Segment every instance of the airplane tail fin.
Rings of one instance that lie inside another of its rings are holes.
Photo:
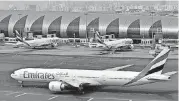
[[[137,76],[133,79],[124,85],[127,85],[135,82],[148,75],[153,74],[161,74],[163,69],[168,57],[168,55],[170,51],[170,49],[166,48],[164,49],[150,62]]]
[[[96,39],[98,42],[99,43],[105,45],[105,47],[109,48],[107,49],[109,50],[113,47],[110,47],[102,41],[102,39],[99,33],[98,32],[97,30],[95,34],[96,35]]]
[[[95,34],[96,35],[96,39],[99,43],[104,44],[104,42],[103,42],[101,37],[98,32],[97,30]]]
[[[25,42],[17,30],[15,30],[17,40],[27,45],[27,46],[31,46],[26,42]]]
[[[17,30],[15,30],[17,40],[21,42],[23,42],[23,39]]]

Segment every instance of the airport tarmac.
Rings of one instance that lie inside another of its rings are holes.
[[[22,52],[27,50],[21,49],[16,49],[10,50],[5,54],[2,51],[5,51],[1,48],[0,53],[2,52],[3,54],[0,54],[0,95],[0,101],[60,101],[117,101],[178,101],[178,75],[173,76],[172,80],[167,82],[163,82],[132,87],[125,87],[127,88],[119,87],[107,87],[100,89],[96,91],[90,91],[83,95],[79,95],[74,93],[66,93],[54,94],[48,89],[47,84],[42,84],[31,82],[26,82],[24,88],[21,88],[19,84],[14,79],[10,78],[10,74],[15,70],[21,68],[34,67],[34,68],[38,67],[45,68],[59,68],[80,69],[100,69],[100,70],[123,65],[130,64],[134,64],[134,67],[130,67],[123,70],[141,71],[151,60],[151,57],[142,59],[140,58],[114,58],[109,55],[97,56],[90,56],[84,55],[86,56],[75,55],[76,52],[75,49],[70,51],[71,54],[64,55],[60,56],[61,52],[67,52],[67,48],[65,48],[58,50],[51,55],[48,55],[50,51],[56,51],[54,50],[44,50],[32,51]],[[169,58],[166,64],[163,72],[178,71],[178,58]],[[122,54],[128,55],[132,53],[129,52],[123,52]],[[86,48],[83,54],[89,54]],[[142,54],[146,54],[146,50],[139,52]],[[37,55],[43,52],[47,55]],[[34,55],[30,55],[35,53],[36,51],[36,55]],[[17,54],[11,54],[15,52]],[[177,53],[171,53],[172,55]],[[56,53],[59,56],[55,56]],[[97,51],[91,51],[94,52],[99,52]]]
[[[68,55],[77,56],[82,56],[103,57],[126,58],[148,58],[146,59],[151,58],[152,60],[153,56],[149,54],[149,48],[143,49],[138,49],[140,48],[135,49],[132,51],[118,51],[114,54],[104,54],[107,53],[104,49],[96,48],[90,48],[82,46],[77,48],[76,48],[73,46],[68,46],[64,45],[66,46],[60,46],[55,49],[35,49],[17,48],[13,48],[12,46],[6,47],[8,46],[1,46],[0,49],[0,53],[3,54],[10,54],[8,53],[16,54],[20,54],[29,55],[27,54],[34,55],[40,55],[38,54],[45,55],[49,55],[70,56]],[[170,52],[170,54],[168,58],[173,59],[178,59],[178,51],[177,49],[175,50]]]

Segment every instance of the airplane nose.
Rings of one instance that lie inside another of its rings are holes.
[[[10,76],[11,76],[11,78],[15,79],[16,77],[16,75],[12,73]]]
[[[9,75],[12,77],[10,78],[14,78],[14,74]]]

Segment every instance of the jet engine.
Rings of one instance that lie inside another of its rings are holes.
[[[60,92],[64,90],[65,90],[68,85],[62,82],[58,81],[53,81],[49,83],[49,89],[52,91]]]
[[[134,49],[134,45],[132,44],[129,46],[132,51]]]
[[[53,47],[57,47],[59,45],[56,43],[52,43],[51,46]]]

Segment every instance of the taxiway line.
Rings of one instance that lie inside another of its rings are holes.
[[[91,98],[86,101],[92,101],[94,99],[92,98]]]
[[[51,100],[56,98],[60,96],[54,96],[50,98],[47,100]]]
[[[25,93],[17,95],[14,97],[19,97],[27,94]]]

